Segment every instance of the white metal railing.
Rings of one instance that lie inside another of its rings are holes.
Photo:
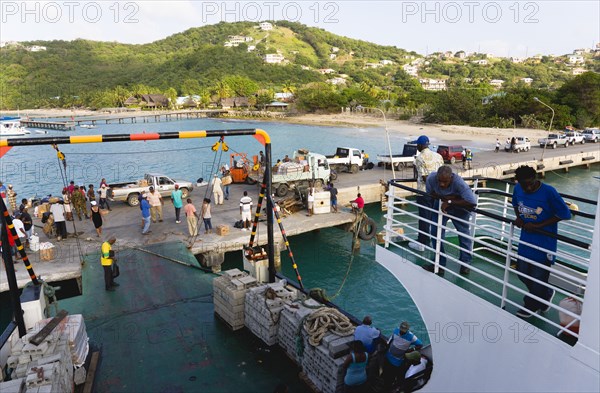
[[[559,234],[567,237],[558,239],[558,250],[554,252],[519,240],[520,230],[512,222],[515,218],[514,210],[507,195],[509,184],[503,193],[493,194],[500,190],[478,187],[475,181],[474,190],[478,196],[478,205],[472,220],[462,220],[442,212],[439,208],[435,209],[420,205],[413,199],[394,195],[397,187],[417,193],[418,191],[400,184],[392,184],[388,192],[388,208],[385,227],[385,247],[398,249],[415,261],[424,264],[433,264],[436,274],[441,269],[455,277],[466,282],[498,300],[498,306],[504,309],[507,304],[519,309],[523,306],[512,299],[515,293],[532,298],[548,307],[574,319],[569,325],[563,326],[549,318],[547,313],[533,315],[558,330],[558,334],[565,332],[578,338],[577,333],[568,329],[581,320],[579,315],[532,294],[514,283],[516,278],[523,277],[553,290],[557,294],[574,299],[583,304],[588,268],[591,256],[590,247],[594,225],[593,220],[587,219],[566,220],[559,223]],[[472,250],[465,250],[459,245],[440,237],[443,228],[447,236],[458,235],[458,231],[452,226],[441,226],[444,216],[470,225],[470,234],[459,234],[469,239],[473,245]],[[555,256],[562,268],[550,267],[518,255],[517,246],[520,243]],[[424,244],[425,254],[407,247],[407,242],[416,242],[419,232],[418,223],[420,219],[428,222],[436,230],[426,234],[435,238],[435,249],[429,244]],[[510,266],[518,259],[522,260],[542,269],[550,271],[551,279],[546,283],[518,271]],[[461,251],[472,252],[477,261],[475,266],[464,263],[456,256]],[[452,262],[471,269],[471,275],[465,276],[461,275],[449,268]],[[436,221],[421,219],[417,211],[419,207],[439,216]],[[441,255],[447,258],[446,268],[439,264]],[[494,269],[486,269],[481,263],[491,265]],[[441,253],[441,244],[445,245],[445,253]]]

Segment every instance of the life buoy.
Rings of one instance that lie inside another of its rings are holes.
[[[259,164],[255,164],[252,169],[255,171],[258,171],[260,167]]]
[[[366,217],[361,224],[358,235],[361,240],[370,240],[374,238],[376,236],[377,228],[376,222],[371,218]]]

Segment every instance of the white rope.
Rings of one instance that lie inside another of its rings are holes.
[[[310,314],[306,319],[304,323],[304,327],[309,336],[309,343],[313,346],[318,346],[325,335],[330,332],[341,337],[348,336],[354,333],[355,327],[346,316],[336,309],[327,307],[323,307]]]

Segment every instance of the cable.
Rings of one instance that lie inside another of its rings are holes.
[[[167,153],[182,151],[186,151],[206,149],[210,149],[212,146],[200,146],[202,147],[188,148],[177,149],[159,150],[146,151],[110,152],[87,152],[69,153],[69,155],[120,155],[143,154]]]

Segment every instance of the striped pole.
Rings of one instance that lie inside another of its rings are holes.
[[[255,214],[252,224],[251,234],[248,246],[249,248],[253,247],[254,242],[257,232],[258,225],[260,214],[262,207],[262,203],[265,197],[266,191],[266,172],[260,187],[259,196],[257,203]]]
[[[299,285],[302,290],[304,290],[304,288],[300,274],[292,251],[284,228],[279,213],[275,207],[275,204],[272,199],[271,194],[266,197],[271,200],[271,204],[274,206],[272,210],[275,216],[277,223],[279,227],[289,256],[292,262],[292,266],[296,274]]]

